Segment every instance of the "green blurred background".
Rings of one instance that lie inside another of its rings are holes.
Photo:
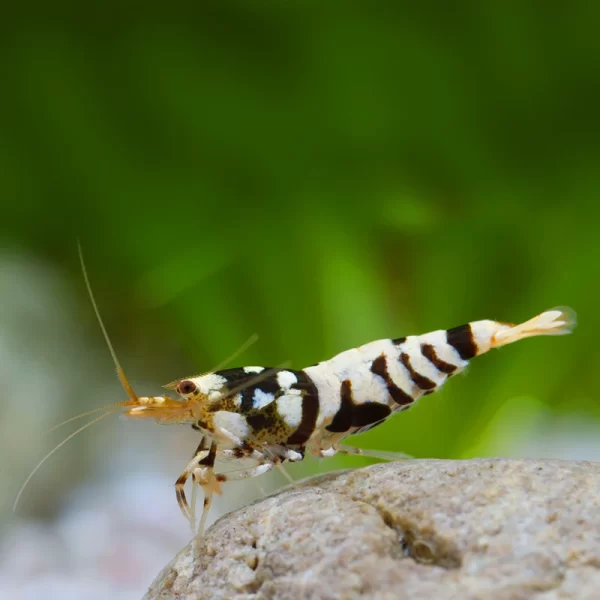
[[[431,331],[482,318],[519,321],[555,305],[573,306],[581,323],[574,336],[531,340],[477,360],[468,373],[409,411],[355,440],[360,446],[405,452],[418,457],[513,455],[600,458],[600,416],[594,372],[597,363],[600,158],[599,3],[493,2],[431,2],[293,3],[262,1],[250,3],[206,3],[159,13],[150,6],[53,4],[49,14],[9,20],[2,33],[0,281],[4,317],[2,446],[8,486],[3,508],[49,441],[38,433],[71,414],[123,398],[88,300],[77,259],[76,239],[80,237],[97,299],[122,362],[140,393],[159,393],[161,383],[214,367],[256,331],[261,339],[234,364],[290,364],[298,369],[370,340]],[[196,445],[194,432],[116,421],[88,431],[48,464],[24,499],[23,514],[51,516],[57,512],[68,489],[105,471],[152,470],[165,455],[173,481]],[[361,462],[334,460],[295,467],[295,475]]]

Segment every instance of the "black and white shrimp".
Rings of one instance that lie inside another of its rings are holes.
[[[113,405],[109,412],[124,408],[126,416],[137,419],[152,419],[161,424],[190,424],[201,436],[193,457],[175,484],[178,503],[183,514],[194,525],[194,509],[187,504],[184,487],[189,477],[204,490],[204,507],[198,530],[202,532],[214,493],[221,493],[221,483],[258,476],[283,463],[300,461],[307,455],[326,457],[337,453],[362,454],[360,449],[341,445],[345,438],[376,426],[395,413],[408,409],[422,397],[440,389],[447,380],[464,370],[471,359],[492,349],[533,336],[569,334],[576,323],[575,314],[568,308],[550,309],[518,325],[489,320],[479,320],[450,329],[393,339],[378,340],[343,352],[332,358],[301,370],[252,366],[222,370],[177,380],[165,386],[179,395],[177,399],[166,396],[138,397],[129,384],[110,344],[96,306],[84,267],[86,281],[94,307],[129,399]],[[245,466],[233,473],[218,472],[214,465],[218,459],[238,462]]]

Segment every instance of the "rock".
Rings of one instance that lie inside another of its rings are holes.
[[[443,600],[600,599],[600,463],[547,460],[478,460],[462,461],[424,460],[379,464],[357,470],[325,475],[307,480],[290,489],[224,516],[201,538],[182,550],[155,580],[144,599],[229,600],[375,599],[379,600],[428,599]]]

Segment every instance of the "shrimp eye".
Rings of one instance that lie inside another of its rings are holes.
[[[177,388],[177,392],[181,395],[188,395],[193,393],[197,390],[197,386],[193,381],[189,380],[183,380],[178,384]]]

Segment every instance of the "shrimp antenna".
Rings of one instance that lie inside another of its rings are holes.
[[[50,433],[63,426],[74,421],[93,414],[110,409],[114,407],[122,407],[124,402],[115,402],[83,412],[57,424],[52,427],[44,432],[46,434]]]
[[[32,478],[47,460],[63,446],[82,431],[106,417],[117,412],[117,408],[106,412],[100,416],[87,423],[78,429],[53,448],[50,452],[47,453],[44,457],[34,468],[24,482],[18,492],[13,505],[13,512],[16,511],[17,506],[24,490]]]
[[[68,442],[84,430],[108,416],[117,412],[125,404],[122,402],[117,402],[105,406],[90,410],[70,418],[51,428],[48,433],[64,425],[76,420],[104,410],[105,412],[84,425],[68,436],[50,451],[44,457],[34,468],[24,482],[18,492],[13,505],[13,511],[16,511],[20,499],[25,489],[32,478],[48,459]],[[93,308],[115,365],[117,373],[122,385],[129,397],[136,404],[140,403],[138,398],[128,381],[117,357],[103,322],[96,302],[92,290],[84,260],[81,245],[78,239],[78,252],[85,283]]]
[[[254,333],[236,350],[228,357],[208,372],[213,373],[219,371],[223,369],[230,363],[243,353],[254,344],[258,341],[259,337],[258,334]]]
[[[212,369],[199,375],[184,377],[183,379],[189,379],[216,372],[221,370],[243,353],[250,347],[257,342],[259,338],[258,334],[254,333],[236,350],[228,357]],[[182,377],[167,384],[162,386],[163,388],[173,390],[182,379]]]
[[[92,290],[84,260],[80,241],[78,239],[78,251],[82,270],[86,286],[93,308],[112,357],[119,379],[125,391],[131,400],[137,404],[139,401],[137,396],[133,390],[120,364],[102,319]]]

